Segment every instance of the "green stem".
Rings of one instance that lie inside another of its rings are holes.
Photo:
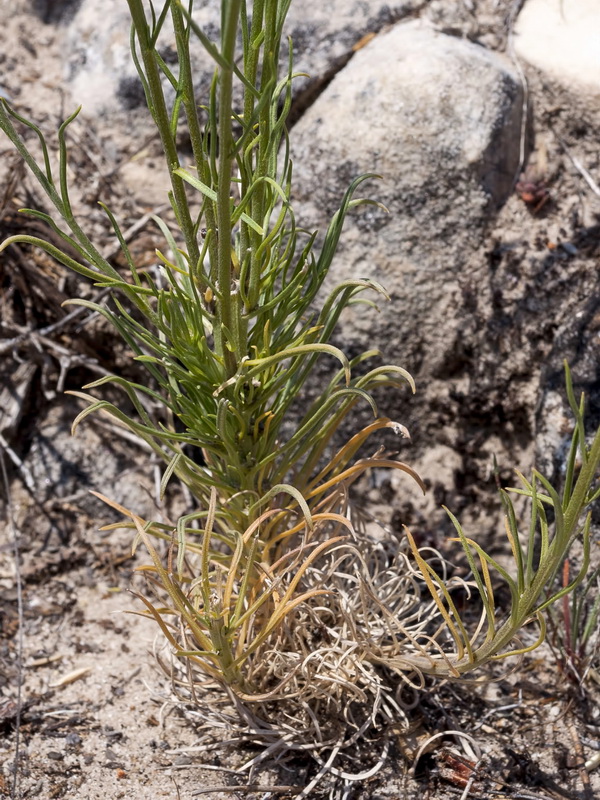
[[[593,442],[587,457],[583,465],[577,480],[570,500],[564,515],[565,525],[567,529],[571,528],[577,521],[587,501],[587,496],[591,486],[593,485],[594,479],[600,463],[600,434],[597,434]]]
[[[266,183],[260,179],[268,174],[270,156],[273,144],[271,140],[271,124],[272,102],[264,104],[259,116],[259,138],[257,167],[253,177],[260,180],[252,197],[251,217],[262,225],[265,214]],[[261,90],[273,92],[278,68],[279,38],[277,28],[277,0],[267,0],[265,11],[264,34],[264,49],[261,80]],[[257,256],[262,239],[255,232],[251,231],[252,251],[248,291],[248,312],[252,312],[258,301],[260,293],[261,257]]]
[[[151,41],[148,25],[141,0],[127,0],[140,47],[149,92],[148,105],[157,126],[166,158],[178,217],[191,263],[196,264],[199,258],[199,248],[186,194],[184,181],[173,172],[180,167],[175,139],[171,132],[170,121],[162,86],[159,66],[155,54],[155,48]]]
[[[238,666],[235,665],[235,659],[232,650],[232,641],[224,624],[221,618],[217,618],[211,622],[209,630],[211,641],[215,650],[223,677],[226,683],[231,686],[242,685],[242,677]]]
[[[190,31],[185,26],[179,2],[172,2],[171,9],[180,68],[179,77],[179,85],[187,121],[194,160],[198,175],[206,184],[210,185],[210,169],[204,154],[202,133],[199,122],[193,81],[189,47]],[[204,210],[207,228],[215,231],[216,223],[213,207],[210,203],[206,203]],[[216,243],[216,237],[212,237],[209,246],[211,260],[217,258]],[[199,280],[202,291],[206,289],[207,285],[201,268],[199,274],[194,276]],[[196,268],[196,262],[192,260],[192,268]]]
[[[11,140],[43,188],[50,200],[66,222],[80,246],[84,250],[89,261],[107,276],[118,279],[120,275],[103,257],[85,234],[75,219],[69,206],[65,204],[55,187],[54,183],[42,172],[21,138],[15,129],[6,110],[5,101],[0,101],[0,127]],[[45,148],[45,143],[42,137],[42,143]]]
[[[233,339],[229,347],[222,330],[215,331],[219,354],[224,360],[229,378],[236,372],[238,360],[242,357],[242,344],[239,339],[239,319],[239,293],[233,291],[233,277],[231,242],[232,225],[231,220],[231,181],[233,144],[232,123],[233,67],[241,0],[230,0],[223,6],[222,55],[227,66],[220,66],[219,77],[218,138],[219,142],[218,178],[216,212],[218,232],[217,253],[217,265],[219,300],[217,306],[218,329],[223,327],[229,332]]]
[[[249,44],[244,65],[244,71],[247,78],[252,85],[256,85],[260,50],[259,37],[263,29],[263,21],[265,0],[255,0],[252,11],[252,21],[249,36]],[[252,232],[246,223],[242,223],[240,230],[240,259],[244,259],[253,246]],[[253,117],[255,106],[255,94],[246,86],[244,98],[244,125],[249,125]],[[254,175],[253,164],[253,150],[248,157],[248,169],[243,171],[242,190],[242,198],[248,194],[250,187],[250,182]],[[254,241],[254,253],[260,242],[260,238],[258,242]],[[251,204],[250,213],[254,211]],[[253,252],[250,259],[253,260]],[[246,313],[251,309],[247,308]]]
[[[473,659],[463,659],[453,665],[460,674],[481,666],[506,648],[534,611],[539,595],[563,562],[572,540],[581,515],[587,503],[588,494],[600,462],[600,431],[595,438],[587,458],[580,472],[564,515],[564,535],[554,551],[550,548],[549,556],[539,568],[532,585],[526,590],[521,599],[519,612],[516,619],[509,618],[499,630],[491,641],[484,644],[474,652]],[[447,669],[440,663],[440,670],[434,670],[434,674],[447,674]],[[430,670],[423,669],[430,674]]]

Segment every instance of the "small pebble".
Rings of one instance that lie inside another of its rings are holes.
[[[70,748],[78,747],[83,741],[81,736],[73,732],[69,732],[65,738],[65,745]]]
[[[575,246],[569,242],[562,242],[561,245],[562,249],[568,254],[573,256],[577,254],[578,250],[576,246]]]

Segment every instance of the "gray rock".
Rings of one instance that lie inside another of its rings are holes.
[[[522,91],[510,65],[501,57],[469,42],[437,33],[420,22],[408,22],[383,33],[356,54],[345,69],[340,72],[292,131],[299,220],[323,229],[350,180],[364,172],[377,172],[384,180],[361,191],[384,203],[390,214],[368,208],[352,213],[332,270],[331,280],[371,277],[381,282],[393,296],[391,306],[384,305],[378,318],[363,310],[350,315],[342,326],[342,338],[360,348],[377,345],[420,378],[430,378],[456,361],[462,316],[466,314],[460,285],[465,264],[481,241],[483,227],[492,209],[506,200],[518,168],[521,130]]]
[[[129,53],[130,18],[126,3],[121,0],[103,0],[102,5],[92,0],[82,0],[76,11],[69,20],[64,41],[65,71],[73,103],[84,103],[83,113],[91,117],[101,115],[110,116],[118,107],[130,111],[144,104],[143,92]],[[326,2],[293,2],[286,22],[287,35],[292,36],[296,71],[308,73],[295,81],[295,95],[302,95],[301,104],[305,106],[324,83],[348,61],[357,45],[365,35],[372,34],[414,12],[424,4],[422,0],[399,0],[390,3],[383,0],[330,0]],[[213,41],[219,41],[220,0],[208,0],[194,11],[196,21]],[[214,66],[193,36],[192,47],[195,73],[200,97],[207,97]],[[169,62],[169,54],[175,52],[175,43],[167,22],[162,35],[165,61]]]
[[[425,7],[429,0],[397,0],[393,3],[380,0],[307,0],[307,2],[292,2],[286,22],[287,32],[293,43],[295,72],[307,74],[298,77],[293,84],[298,107],[294,113],[301,113],[313,100],[326,83],[349,61],[356,49],[374,35]]]
[[[130,53],[129,45],[131,24],[127,4],[117,0],[106,0],[100,5],[92,0],[84,0],[71,20],[65,34],[64,68],[68,87],[73,103],[82,104],[82,114],[88,117],[109,116],[121,108],[129,111],[144,104],[143,92]]]
[[[81,5],[69,25],[65,37],[65,73],[72,101],[83,104],[83,114],[91,118],[102,116],[110,119],[119,111],[131,112],[140,109],[142,115],[147,117],[143,88],[130,54],[130,40],[131,20],[127,4],[121,0],[103,0],[102,5],[93,0],[82,0]],[[193,70],[199,85],[199,97],[206,101],[215,66],[196,38],[192,37]],[[218,30],[214,21],[220,19],[220,0],[212,0],[195,13],[195,20],[211,38],[218,41]],[[168,17],[159,40],[161,54],[167,64],[171,66],[176,56],[176,43]]]
[[[515,30],[515,44],[517,55],[532,64],[570,88],[600,97],[600,4],[595,0],[527,0],[518,18]]]
[[[71,435],[71,425],[77,410],[77,404],[66,402],[63,397],[62,405],[51,407],[46,416],[38,418],[25,464],[34,479],[36,503],[31,509],[31,502],[22,505],[22,513],[28,513],[28,508],[36,514],[35,539],[41,547],[58,536],[63,545],[67,543],[72,522],[71,518],[74,514],[83,520],[85,515],[92,519],[96,528],[107,521],[123,519],[89,493],[93,490],[99,491],[137,513],[151,517],[156,516],[156,506],[153,500],[153,481],[151,471],[137,468],[134,463],[135,455],[127,442],[96,426],[94,419],[84,421],[75,436]]]

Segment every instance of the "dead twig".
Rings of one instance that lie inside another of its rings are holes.
[[[191,793],[193,797],[205,794],[209,794],[219,792],[229,792],[233,793],[241,792],[250,794],[263,792],[267,794],[271,793],[275,794],[290,793],[298,794],[300,791],[299,787],[289,786],[268,786],[256,784],[247,784],[249,785],[231,786],[226,785],[197,790]]]
[[[577,768],[583,787],[585,800],[592,800],[593,794],[590,778],[586,766],[586,762],[582,744],[579,735],[572,717],[568,721],[568,726],[577,759]]]
[[[517,17],[525,0],[515,0],[511,8],[507,21],[507,52],[517,72],[523,92],[520,144],[519,162],[514,179],[515,186],[524,167],[526,158],[527,129],[529,105],[529,88],[526,76],[520,61],[517,56],[514,41],[514,28]]]
[[[12,505],[9,481],[3,454],[0,449],[0,467],[2,474],[2,478],[6,494],[6,504],[9,526],[12,534],[15,571],[15,579],[17,594],[17,607],[18,621],[16,661],[17,671],[17,689],[15,723],[15,755],[13,769],[13,777],[11,795],[12,800],[18,798],[19,780],[20,733],[21,715],[23,666],[24,638],[24,622],[22,582],[20,568],[20,556],[18,536]]]
[[[0,447],[8,456],[19,472],[28,490],[33,494],[35,493],[36,485],[33,476],[28,468],[18,455],[10,446],[1,433],[0,434]],[[2,458],[2,471],[5,471],[4,462]],[[10,512],[10,500],[8,500],[8,507]],[[2,452],[0,449],[0,456]]]
[[[80,306],[59,320],[36,331],[31,329],[21,330],[17,335],[10,339],[6,339],[0,342],[0,355],[3,355],[23,344],[29,341],[37,339],[44,341],[49,334],[58,332],[64,328],[75,319],[87,312],[89,315],[88,319],[92,319],[97,312],[90,313],[88,308]],[[93,299],[97,303],[102,299],[112,290],[104,289]]]
[[[592,191],[600,198],[600,187],[596,182],[589,172],[582,164],[577,157],[573,155],[563,138],[554,131],[553,132],[563,150],[575,168],[582,176]]]

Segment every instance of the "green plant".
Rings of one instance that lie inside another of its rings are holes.
[[[569,595],[565,593],[559,605],[550,608],[549,621],[549,642],[560,670],[580,691],[584,691],[584,687],[589,675],[600,683],[600,674],[598,670],[598,656],[600,645],[598,630],[600,611],[600,566],[587,575],[586,579]],[[571,563],[567,557],[564,562],[562,573],[562,585],[564,589],[569,586]]]
[[[23,234],[4,241],[0,251],[18,241],[42,248],[55,259],[114,293],[111,309],[82,300],[71,301],[100,312],[116,329],[149,373],[146,385],[110,375],[84,388],[118,387],[136,412],[132,417],[111,402],[76,392],[89,405],[74,421],[74,428],[93,411],[111,414],[146,442],[165,464],[161,493],[175,476],[189,488],[197,506],[172,526],[143,518],[108,499],[152,556],[146,571],[161,599],[140,598],[185,666],[174,678],[196,699],[224,716],[232,702],[270,747],[303,747],[327,762],[365,736],[374,725],[393,722],[404,714],[395,693],[398,680],[423,688],[425,674],[456,678],[490,661],[532,648],[511,644],[529,620],[537,620],[544,635],[543,610],[582,580],[588,557],[575,581],[549,598],[543,598],[574,539],[581,534],[588,554],[590,521],[578,521],[599,493],[594,489],[600,454],[600,433],[586,446],[582,404],[575,403],[567,370],[567,385],[576,423],[567,479],[560,495],[539,472],[514,491],[530,499],[531,515],[525,546],[520,541],[516,511],[507,492],[502,493],[516,574],[512,575],[454,523],[472,574],[466,582],[446,574],[446,561],[438,554],[419,550],[408,530],[403,543],[390,536],[375,541],[351,515],[351,483],[369,469],[397,469],[424,485],[411,468],[379,451],[359,459],[359,450],[381,429],[407,435],[403,426],[379,415],[372,392],[382,386],[414,385],[408,372],[394,365],[378,365],[356,377],[355,369],[379,354],[370,350],[351,360],[330,341],[342,311],[368,291],[387,297],[374,281],[351,278],[335,288],[324,301],[319,298],[349,210],[368,201],[353,197],[367,175],[353,181],[322,239],[298,226],[290,202],[292,171],[286,127],[293,77],[290,45],[287,73],[279,78],[282,31],[290,0],[254,0],[251,20],[245,0],[223,0],[220,43],[211,41],[192,19],[193,5],[167,0],[147,17],[141,0],[128,0],[132,22],[132,52],[169,166],[171,215],[155,221],[165,238],[165,253],[157,251],[163,281],[136,267],[114,214],[103,204],[129,268],[125,277],[104,259],[73,216],[67,179],[67,131],[77,112],[63,122],[58,133],[59,166],[55,176],[49,145],[39,128],[5,104],[0,105],[0,125],[29,165],[63,222],[37,210],[24,211],[46,222],[79,259],[39,238]],[[202,107],[194,94],[191,41],[198,40],[217,66],[207,104]],[[457,585],[480,594],[483,615],[473,631],[461,618],[451,594]],[[337,441],[342,423],[360,402],[370,407],[375,419],[342,445]],[[169,16],[177,45],[178,71],[161,58],[159,43]],[[512,604],[505,621],[498,621],[494,584],[500,579],[509,586]],[[177,150],[177,132],[183,124],[189,132],[194,164],[183,166]],[[13,121],[20,123],[39,139],[43,157],[39,165]],[[317,362],[338,363],[324,388],[317,377]],[[145,396],[158,403],[164,413],[157,419],[148,411]]]
[[[560,580],[561,587],[555,597],[550,596],[548,601],[550,630],[549,642],[560,671],[582,691],[589,674],[599,683],[597,656],[600,640],[598,633],[598,624],[600,613],[600,565],[586,575],[589,558],[589,541],[584,540],[583,565],[576,581],[570,582],[572,565],[570,557],[565,557],[559,575],[555,574],[555,584]],[[573,486],[578,460],[582,463],[578,466],[585,468],[588,453],[581,455],[578,450],[585,439],[585,430],[583,422],[584,399],[576,406],[567,369],[567,385],[570,403],[576,417],[576,426],[566,466],[565,485],[569,488]],[[555,606],[553,600],[560,598],[561,602]],[[590,499],[597,499],[598,493]]]
[[[166,285],[136,267],[112,211],[103,203],[131,273],[125,279],[100,254],[72,214],[67,177],[67,130],[78,110],[59,127],[59,175],[53,173],[49,147],[40,129],[3,103],[0,124],[38,179],[68,230],[59,227],[49,215],[32,209],[24,211],[48,223],[81,260],[34,236],[10,237],[1,248],[18,241],[40,247],[62,263],[101,286],[117,290],[112,311],[83,299],[71,301],[99,312],[113,324],[148,371],[155,388],[110,375],[85,388],[111,383],[123,391],[139,416],[130,418],[114,404],[78,393],[90,405],[75,419],[74,428],[92,411],[111,413],[141,438],[166,462],[161,492],[174,475],[188,486],[200,507],[179,521],[174,539],[177,569],[173,577],[165,572],[149,536],[170,540],[173,532],[163,525],[132,519],[149,550],[176,612],[190,624],[196,648],[179,648],[215,678],[248,693],[253,689],[242,669],[244,662],[295,607],[326,590],[295,591],[308,567],[351,526],[343,511],[348,486],[364,471],[378,466],[399,469],[421,481],[407,465],[381,457],[356,461],[357,452],[374,432],[385,427],[404,434],[403,426],[378,416],[372,388],[414,383],[400,366],[377,366],[355,378],[352,369],[379,354],[369,350],[351,361],[328,341],[342,311],[367,289],[386,296],[373,280],[351,279],[336,287],[317,311],[316,300],[334,255],[347,212],[367,200],[353,198],[357,189],[370,175],[357,178],[347,191],[317,253],[316,234],[298,228],[289,200],[292,171],[285,123],[291,104],[291,47],[287,73],[279,80],[280,42],[289,2],[271,0],[255,3],[250,21],[244,1],[224,2],[220,46],[208,40],[191,18],[192,7],[168,0],[147,19],[141,0],[128,0],[132,23],[132,52],[169,166],[173,232],[166,221],[155,217],[170,253],[157,252]],[[190,39],[194,34],[217,64],[208,106],[199,106],[192,81]],[[376,420],[334,452],[332,443],[341,423],[357,403],[367,403]],[[298,410],[298,398],[314,380],[317,359],[338,360],[339,366],[323,389],[313,392],[305,412]],[[179,69],[176,76],[160,56],[159,39],[169,14],[175,34]],[[176,144],[178,129],[185,121],[195,158],[191,169],[181,166]],[[38,137],[44,160],[40,167],[12,123],[18,120]],[[152,420],[142,400],[145,395],[162,404],[170,423]],[[199,575],[183,576],[192,553],[200,558]],[[201,448],[203,460],[195,460],[188,454],[190,447]],[[191,585],[191,598],[179,587],[186,579]]]
[[[583,394],[578,404],[575,399],[570,371],[565,362],[567,394],[575,422],[562,491],[558,492],[546,478],[535,469],[530,481],[517,472],[522,486],[500,492],[505,511],[505,527],[514,562],[514,575],[510,574],[475,541],[466,537],[458,520],[448,511],[457,532],[471,571],[473,584],[477,590],[484,610],[475,636],[469,636],[443,582],[420,556],[412,538],[407,534],[428,587],[447,625],[456,647],[454,659],[448,664],[445,656],[438,659],[443,673],[452,672],[457,676],[491,660],[519,654],[535,649],[545,638],[546,626],[542,612],[567,595],[581,583],[589,566],[591,513],[587,510],[584,523],[580,523],[581,516],[600,496],[597,486],[597,472],[600,461],[600,429],[589,446],[586,440],[584,415],[585,401]],[[574,541],[580,537],[583,541],[583,563],[573,582],[567,582],[557,591],[548,593]],[[510,589],[511,607],[509,616],[501,625],[497,624],[493,584],[490,573],[490,566]],[[530,502],[529,523],[524,545],[520,537],[517,514],[509,493],[525,496]],[[537,620],[540,630],[539,638],[531,646],[505,650],[528,622]],[[429,673],[437,671],[424,664],[423,669]]]

